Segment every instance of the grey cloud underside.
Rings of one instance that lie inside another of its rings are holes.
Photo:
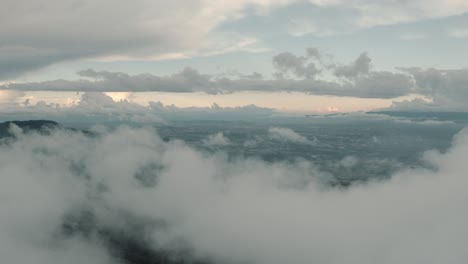
[[[49,81],[37,83],[11,84],[0,87],[1,89],[10,90],[37,91],[119,91],[142,92],[156,91],[180,93],[203,92],[211,94],[221,94],[245,91],[274,92],[301,92],[318,95],[324,95],[347,96],[367,98],[392,98],[408,94],[412,87],[411,80],[408,76],[387,72],[373,74],[357,79],[355,83],[340,83],[328,81],[310,79],[300,80],[287,79],[269,80],[239,79],[212,79],[208,76],[200,74],[192,69],[186,69],[182,72],[168,77],[163,77],[147,74],[131,76],[121,73],[105,73],[106,78],[98,81],[80,80],[76,81],[60,80]]]
[[[246,75],[228,76],[204,74],[192,68],[186,68],[172,75],[160,76],[147,73],[134,75],[119,72],[97,71],[90,69],[77,72],[81,79],[77,80],[56,80],[32,83],[13,83],[0,86],[0,90],[35,91],[72,91],[95,92],[117,91],[140,92],[163,92],[184,93],[201,92],[211,94],[225,94],[246,91],[269,92],[299,92],[317,95],[344,96],[366,98],[381,98],[388,99],[413,94],[418,94],[432,98],[432,105],[448,105],[464,107],[464,99],[468,96],[468,69],[443,70],[435,69],[407,68],[398,68],[396,72],[374,70],[369,57],[366,53],[362,53],[353,61],[347,64],[338,63],[326,58],[317,49],[309,48],[304,55],[297,55],[287,52],[280,53],[272,58],[273,67],[277,70],[270,79],[257,73]]]
[[[370,68],[371,60],[367,53],[363,53],[350,65],[338,66],[335,70],[335,74],[338,76],[343,76],[349,78],[355,77],[360,75],[369,73]]]
[[[418,98],[411,100],[407,100],[400,102],[394,102],[392,106],[385,110],[408,111],[466,111],[467,107],[466,98],[468,98],[468,69],[442,70],[431,68],[427,69],[415,68],[402,68],[401,70],[409,73],[413,78],[417,93],[424,95],[430,98],[432,100],[428,101]]]
[[[57,80],[34,83],[26,83],[8,84],[0,87],[5,90],[40,91],[120,91],[143,92],[154,91],[179,93],[202,92],[210,94],[221,94],[245,91],[272,92],[300,92],[318,95],[346,96],[366,98],[393,98],[411,93],[413,88],[413,81],[410,74],[381,71],[370,71],[371,60],[366,53],[361,54],[355,61],[349,64],[340,64],[330,61],[326,61],[316,48],[308,48],[304,56],[300,56],[287,52],[280,53],[272,58],[273,65],[276,71],[273,79],[266,79],[261,74],[243,75],[232,78],[203,74],[192,68],[186,68],[180,72],[166,76],[160,76],[149,74],[130,75],[122,72],[97,71],[90,69],[77,72],[82,79],[73,81],[67,80]],[[328,79],[320,78],[323,73],[329,73],[334,78]]]
[[[103,0],[102,1],[42,0],[32,2],[24,0],[3,0],[0,12],[0,35],[2,36],[0,44],[0,79],[11,79],[30,71],[39,69],[58,62],[94,57],[113,56],[122,56],[139,57],[156,56],[167,53],[195,50],[209,31],[219,20],[215,17],[211,20],[206,20],[205,15],[200,12],[204,9],[203,1],[155,1],[137,0],[132,2]]]
[[[402,70],[404,70],[410,73],[414,78],[418,87],[420,87],[422,93],[427,94],[433,95],[435,97],[451,97],[453,96],[468,97],[468,68],[455,70],[443,70],[433,69],[407,68]]]

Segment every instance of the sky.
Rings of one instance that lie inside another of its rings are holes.
[[[180,107],[208,107],[215,103],[225,107],[237,107],[251,104],[284,112],[313,113],[365,111],[380,109],[426,111],[467,111],[468,107],[464,101],[468,93],[468,2],[462,0],[430,1],[376,0],[238,0],[214,1],[200,0],[186,1],[60,0],[1,0],[0,21],[0,109],[15,107],[19,109],[40,103],[68,106],[79,103],[84,93],[105,93],[115,101],[125,100],[137,104],[146,105],[152,101]]]

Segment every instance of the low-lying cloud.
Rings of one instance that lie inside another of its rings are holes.
[[[311,144],[311,145],[315,144],[316,139],[312,140],[312,141],[305,137],[297,133],[293,130],[289,128],[279,127],[272,127],[268,129],[269,137],[275,140],[277,140],[285,142],[291,142],[301,144]]]
[[[17,133],[15,141],[7,140],[0,147],[0,184],[2,220],[0,220],[0,256],[5,263],[111,263],[127,260],[112,241],[113,233],[143,241],[148,248],[169,253],[184,252],[182,256],[218,263],[389,263],[464,263],[468,262],[466,225],[467,221],[466,162],[462,162],[468,153],[468,133],[465,129],[455,137],[452,148],[443,154],[434,151],[426,153],[425,158],[435,169],[409,169],[396,173],[389,181],[372,183],[341,189],[328,188],[319,184],[317,178],[320,173],[310,162],[300,161],[292,164],[281,162],[269,163],[254,159],[228,159],[226,155],[201,153],[179,141],[163,142],[152,129],[119,128],[111,132],[98,132],[93,136],[61,130],[45,135]]]
[[[52,119],[61,122],[85,122],[96,123],[109,121],[115,122],[150,123],[165,123],[167,119],[189,118],[220,119],[248,119],[264,117],[268,117],[275,113],[274,109],[260,107],[253,105],[249,105],[234,107],[222,107],[215,103],[208,107],[178,107],[174,105],[165,105],[159,101],[150,101],[147,105],[143,105],[124,99],[117,101],[105,93],[97,92],[87,92],[82,94],[74,100],[68,105],[49,103],[42,101],[32,104],[28,98],[22,102],[12,102],[8,104],[2,105],[2,116],[0,119],[7,120],[16,119]]]
[[[218,133],[207,136],[207,138],[203,140],[203,144],[207,145],[208,146],[226,146],[231,144],[231,141],[225,136],[223,132],[218,132]]]

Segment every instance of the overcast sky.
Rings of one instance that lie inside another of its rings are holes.
[[[468,1],[460,0],[381,0],[377,1],[365,0],[247,0],[225,1],[93,0],[0,0],[0,104],[4,106],[14,103],[24,106],[40,102],[66,104],[80,100],[81,96],[75,92],[108,92],[114,100],[126,99],[143,105],[154,100],[183,107],[211,105],[214,101],[230,107],[251,104],[286,111],[308,112],[353,111],[386,108],[413,110],[468,110],[464,100],[468,95]]]

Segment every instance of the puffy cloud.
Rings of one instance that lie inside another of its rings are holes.
[[[203,144],[207,145],[208,146],[226,146],[231,144],[231,141],[225,136],[224,136],[223,132],[218,132],[218,133],[211,135],[210,135],[205,139],[203,140]]]
[[[128,99],[114,100],[108,94],[97,92],[86,92],[76,99],[65,105],[40,101],[36,103],[18,103],[4,104],[0,105],[2,112],[1,120],[18,119],[51,119],[62,122],[87,122],[91,123],[108,122],[157,123],[165,123],[165,120],[198,118],[223,120],[228,119],[244,119],[267,118],[276,112],[272,109],[259,107],[254,105],[250,105],[234,107],[224,107],[220,106],[215,103],[210,107],[179,107],[152,101],[145,105],[138,104]]]
[[[405,100],[398,102],[393,102],[391,106],[389,108],[385,108],[385,110],[406,111],[439,111],[444,109],[443,106],[437,105],[435,105],[432,101],[428,101],[421,98],[414,98],[416,99],[409,100]]]
[[[366,184],[343,189],[322,189],[315,180],[319,172],[308,162],[286,163],[251,160],[229,160],[224,155],[205,155],[179,142],[162,142],[153,130],[120,128],[112,132],[105,132],[90,138],[75,132],[57,131],[49,135],[22,135],[15,141],[0,146],[0,172],[2,200],[0,207],[3,217],[0,221],[0,250],[3,261],[10,263],[26,262],[47,263],[80,262],[84,261],[98,264],[123,260],[136,262],[131,254],[122,255],[122,243],[111,243],[116,240],[139,237],[139,242],[156,252],[184,252],[181,256],[233,263],[354,263],[466,263],[468,256],[464,246],[467,242],[466,229],[467,219],[466,164],[464,160],[468,151],[468,133],[465,129],[454,140],[453,147],[443,154],[436,152],[426,152],[425,158],[436,170],[416,168],[399,172],[389,181]],[[347,160],[344,165],[353,165]]]
[[[298,56],[291,53],[282,53],[273,57],[273,64],[279,71],[275,75],[280,78],[267,79],[258,74],[246,75],[239,74],[235,79],[222,76],[203,74],[192,68],[186,68],[179,72],[171,75],[161,76],[146,74],[130,75],[118,72],[97,71],[90,69],[78,72],[83,79],[74,81],[60,80],[30,83],[15,83],[2,85],[0,89],[11,90],[36,91],[80,91],[121,92],[125,91],[136,92],[152,91],[175,92],[202,92],[213,94],[231,93],[242,91],[254,91],[275,92],[280,91],[308,93],[318,95],[325,95],[346,96],[368,98],[392,98],[409,94],[412,90],[414,84],[409,74],[380,71],[369,71],[370,60],[366,53],[361,54],[352,65],[339,66],[335,63],[326,61],[316,48],[308,48],[303,56]],[[323,72],[331,72],[334,79],[326,78],[318,79],[318,75]],[[292,74],[292,78],[287,77]]]
[[[369,73],[371,60],[368,55],[367,53],[363,53],[350,65],[338,66],[335,70],[335,74],[338,76],[343,76],[349,78],[351,78],[356,77],[360,75]]]
[[[288,128],[278,127],[273,127],[268,130],[270,138],[274,139],[287,142],[291,142],[301,144],[315,144],[316,138],[312,141],[311,141],[305,137]]]
[[[429,100],[417,99],[409,101],[395,102],[391,108],[394,110],[400,110],[441,111],[464,111],[468,110],[465,99],[468,95],[468,69],[446,70],[442,70],[431,68],[427,69],[415,68],[403,68],[403,70],[409,73],[412,77],[415,83],[414,93],[422,95],[430,99]]]
[[[438,97],[449,97],[454,99],[468,96],[468,69],[448,70],[429,69],[412,68],[406,69],[414,78],[418,87],[417,93],[418,92],[422,94],[436,98]]]
[[[314,62],[310,62],[310,57],[312,56],[316,56],[320,53],[314,53],[314,50],[311,51],[311,56],[304,57],[306,56],[297,56],[291,53],[287,52],[281,53],[273,57],[273,65],[279,72],[276,73],[276,76],[283,77],[289,73],[291,73],[295,76],[300,78],[304,78],[311,79],[321,71],[317,67]]]
[[[355,80],[354,85],[347,89],[354,90],[355,93],[359,95],[358,97],[376,98],[393,98],[410,94],[414,91],[414,86],[413,79],[408,75],[399,73],[395,73],[386,71],[379,71],[377,72],[371,72],[367,75],[358,77]]]
[[[466,109],[466,104],[463,99],[468,96],[468,69],[447,70],[412,68],[399,68],[396,72],[372,70],[371,61],[367,53],[362,53],[355,61],[348,65],[344,65],[331,61],[325,61],[321,53],[316,49],[310,48],[301,56],[290,53],[281,53],[273,57],[273,65],[279,71],[274,75],[279,78],[266,78],[256,73],[250,75],[240,74],[229,77],[218,75],[203,74],[192,68],[186,68],[179,72],[170,75],[162,76],[147,74],[131,75],[119,72],[97,71],[90,69],[78,72],[82,79],[76,80],[58,80],[29,83],[7,83],[0,86],[4,94],[13,93],[8,91],[74,91],[97,92],[137,92],[156,91],[181,93],[200,92],[211,94],[233,93],[243,91],[276,92],[280,91],[293,92],[300,92],[318,95],[344,96],[366,98],[393,98],[413,94],[417,94],[430,98],[435,109]]]

